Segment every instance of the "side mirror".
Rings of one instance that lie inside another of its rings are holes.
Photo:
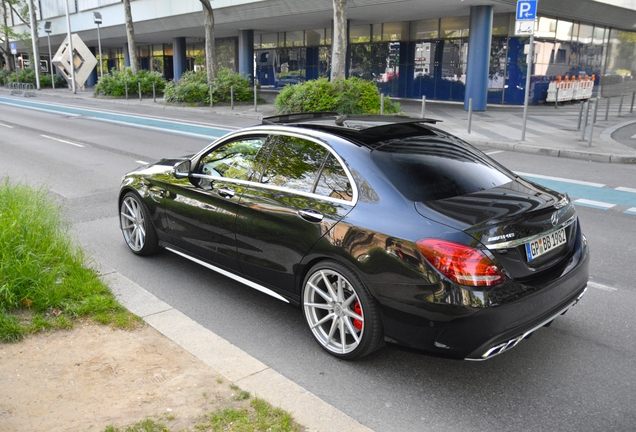
[[[190,174],[191,165],[191,161],[189,160],[185,160],[174,165],[173,170],[174,177],[180,179],[184,178],[188,178]]]

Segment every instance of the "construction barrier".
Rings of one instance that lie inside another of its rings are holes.
[[[584,78],[579,75],[578,79],[574,78],[570,79],[567,75],[564,80],[559,76],[556,81],[551,81],[548,90],[546,102],[565,102],[575,100],[586,100],[591,99],[595,81],[595,76],[592,75],[591,79],[586,75]]]

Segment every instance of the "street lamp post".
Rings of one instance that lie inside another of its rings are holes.
[[[54,66],[52,62],[51,46],[50,39],[50,35],[52,31],[51,26],[52,23],[50,21],[46,21],[45,24],[45,29],[44,29],[47,34],[48,43],[49,57],[49,61],[51,74],[52,88],[55,89],[55,83]]]
[[[100,30],[100,25],[102,22],[102,17],[100,12],[95,11],[93,12],[94,18],[94,22],[97,26],[98,40],[99,53],[100,73],[100,78],[103,78],[103,68],[102,51],[101,47]]]
[[[67,0],[65,0],[66,16],[67,26],[68,48],[70,52],[69,59],[71,70],[71,80],[72,90],[75,95],[76,93],[75,70],[74,61],[74,51],[72,41],[72,36],[70,20],[69,9]]]

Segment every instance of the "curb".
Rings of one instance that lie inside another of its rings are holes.
[[[368,428],[256,359],[204,327],[116,271],[102,264],[93,256],[94,262],[93,266],[107,284],[119,302],[133,313],[139,316],[149,325],[220,374],[227,380],[236,384],[243,389],[291,413],[296,421],[311,432],[343,430],[354,432],[372,432]]]

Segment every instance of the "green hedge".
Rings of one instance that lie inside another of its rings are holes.
[[[275,100],[275,104],[278,114],[284,114],[298,112],[333,111],[343,114],[380,114],[381,96],[376,84],[371,81],[367,81],[354,77],[338,80],[331,82],[325,78],[322,78],[284,87]],[[389,98],[385,97],[384,113],[389,114],[400,112],[401,106],[397,103],[391,102]]]
[[[95,87],[95,95],[99,95],[119,97],[126,95],[126,83],[128,83],[128,91],[129,95],[138,95],[138,83],[141,83],[142,96],[152,96],[153,92],[153,82],[155,85],[155,90],[156,94],[160,94],[164,92],[166,84],[160,73],[143,70],[139,71],[136,75],[132,73],[132,69],[128,67],[123,71],[119,71],[112,69],[110,73],[103,76],[99,81]]]
[[[167,85],[164,98],[168,103],[180,103],[199,104],[210,105],[210,87],[207,81],[207,73],[203,70],[197,72],[191,71],[184,73],[180,78],[177,83],[172,82]],[[250,79],[232,71],[228,68],[220,67],[216,78],[212,84],[214,99],[214,103],[227,103],[231,101],[231,87],[234,86],[234,102],[241,102],[252,101],[254,96],[253,89]]]
[[[36,78],[35,71],[29,67],[18,71],[19,83],[30,83],[36,86]],[[0,69],[0,84],[5,84],[11,82],[17,82],[16,76],[15,72],[10,73],[5,69]],[[40,87],[43,88],[52,87],[50,74],[40,74]],[[55,82],[56,88],[67,86],[66,82],[60,75],[55,75]]]

